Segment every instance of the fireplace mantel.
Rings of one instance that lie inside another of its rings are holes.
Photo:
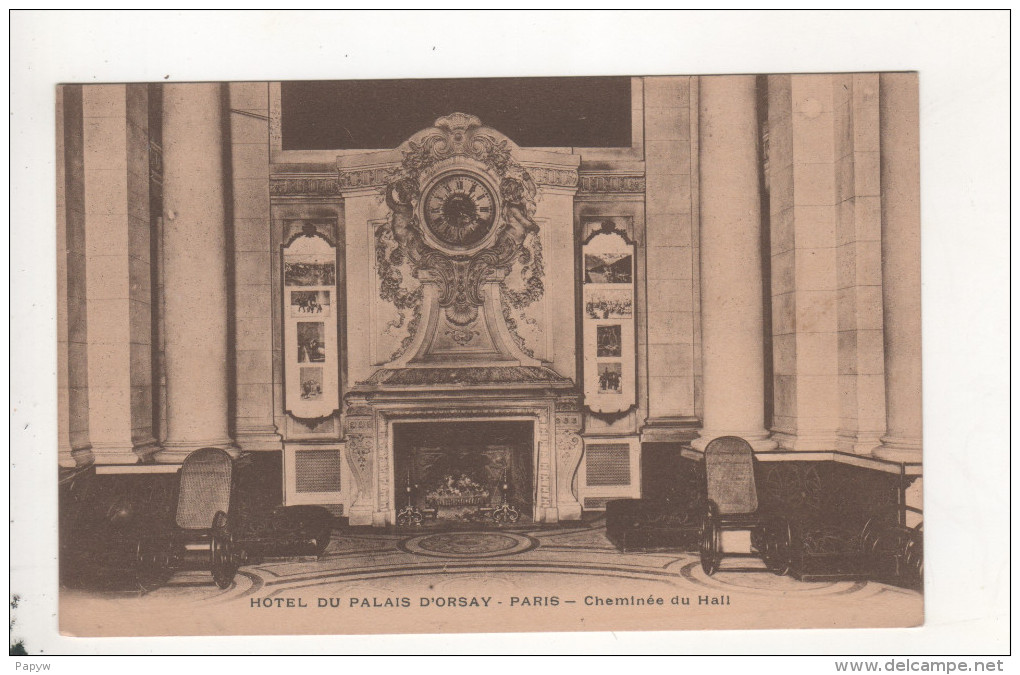
[[[533,422],[534,522],[551,522],[580,519],[582,512],[575,481],[584,446],[580,435],[582,420],[578,395],[572,382],[558,376],[541,381],[507,383],[485,382],[474,384],[449,380],[427,384],[404,384],[409,379],[444,377],[434,373],[417,372],[396,378],[401,384],[389,384],[384,376],[401,371],[381,371],[376,381],[359,383],[346,397],[346,452],[358,493],[349,509],[350,525],[385,526],[395,524],[397,481],[394,475],[393,425],[405,422],[452,422],[496,420],[519,420]],[[472,373],[471,378],[482,377],[486,373]],[[439,369],[407,369],[418,371]]]

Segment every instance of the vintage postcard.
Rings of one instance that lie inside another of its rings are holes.
[[[57,204],[60,631],[69,636],[410,633],[920,626],[925,620],[922,485],[919,78],[915,72],[797,74],[60,84],[56,89]]]

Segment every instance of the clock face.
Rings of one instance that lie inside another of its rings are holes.
[[[423,203],[423,215],[428,228],[439,241],[452,247],[468,248],[478,243],[490,232],[495,221],[496,209],[494,195],[484,182],[467,174],[458,173],[441,177],[426,193]]]

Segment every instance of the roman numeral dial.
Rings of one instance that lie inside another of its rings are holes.
[[[483,180],[467,173],[455,173],[440,177],[426,192],[422,209],[425,223],[429,230],[440,242],[455,248],[468,248],[478,243],[492,230],[496,216],[496,204],[494,194]]]

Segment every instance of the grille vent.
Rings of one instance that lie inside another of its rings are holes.
[[[302,450],[294,454],[296,482],[296,491],[300,493],[312,493],[339,492],[341,488],[341,452],[337,450]]]
[[[586,464],[586,486],[627,486],[631,484],[630,465],[630,445],[625,443],[614,443],[610,444],[586,444],[587,457]]]

